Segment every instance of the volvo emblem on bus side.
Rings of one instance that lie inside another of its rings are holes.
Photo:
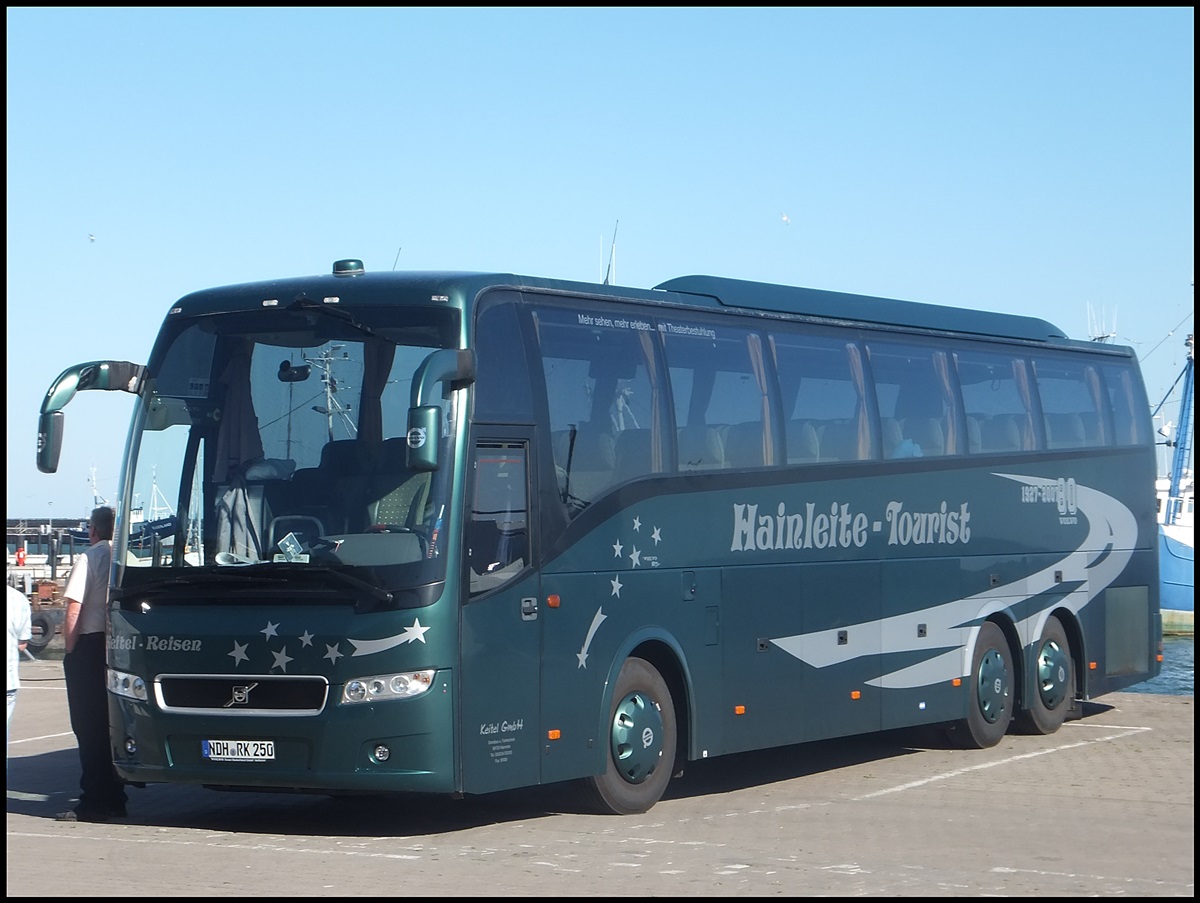
[[[427,433],[424,428],[414,427],[407,432],[407,443],[409,447],[415,449],[420,448],[426,443]]]

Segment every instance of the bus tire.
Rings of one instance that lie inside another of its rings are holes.
[[[49,645],[56,632],[56,627],[52,619],[44,613],[37,613],[31,620],[31,637],[27,643],[27,647],[31,653],[40,653]]]
[[[1006,734],[1012,720],[1013,704],[1013,673],[1011,651],[1003,633],[994,622],[985,622],[981,627],[975,646],[968,681],[968,716],[950,727],[949,736],[955,746],[965,749],[981,749],[995,746]]]
[[[1053,734],[1061,727],[1074,703],[1075,689],[1074,665],[1066,632],[1057,618],[1050,615],[1044,628],[1035,657],[1035,683],[1029,696],[1028,707],[1017,714],[1017,727],[1022,733],[1044,735]]]
[[[667,684],[657,669],[643,659],[630,657],[622,666],[615,685],[610,713],[605,723],[606,767],[602,774],[585,779],[585,788],[594,807],[604,814],[635,814],[645,812],[660,800],[672,775],[677,745],[677,722],[672,698]]]

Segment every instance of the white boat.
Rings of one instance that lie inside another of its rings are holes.
[[[1194,425],[1192,421],[1194,402],[1194,336],[1189,334],[1186,341],[1187,358],[1182,376],[1182,395],[1178,422],[1173,441],[1169,436],[1166,444],[1173,447],[1171,468],[1168,476],[1157,479],[1159,538],[1160,602],[1164,634],[1189,635],[1194,634],[1194,477],[1191,465]]]

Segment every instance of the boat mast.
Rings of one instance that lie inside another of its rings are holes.
[[[1175,434],[1173,459],[1170,474],[1170,481],[1164,523],[1171,524],[1175,523],[1182,510],[1181,486],[1184,472],[1191,457],[1192,447],[1192,426],[1191,421],[1194,398],[1194,334],[1188,334],[1185,342],[1186,352],[1186,361],[1183,376],[1183,385],[1178,427]]]

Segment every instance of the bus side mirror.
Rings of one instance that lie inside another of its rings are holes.
[[[143,366],[121,361],[95,361],[75,365],[64,370],[49,388],[42,403],[38,427],[37,466],[42,473],[56,473],[59,460],[64,430],[64,416],[61,409],[80,391],[92,390],[121,391],[137,394],[140,389],[144,370]]]
[[[37,465],[40,472],[45,473],[56,473],[59,460],[63,436],[64,416],[61,411],[39,414],[37,446]]]
[[[451,389],[469,384],[475,380],[475,353],[470,350],[442,349],[431,353],[416,370],[412,384],[407,433],[406,465],[411,470],[432,471],[438,468],[438,448],[441,435],[442,407],[428,402],[432,397],[445,397]]]
[[[406,464],[409,469],[415,471],[435,471],[438,466],[438,451],[441,428],[442,409],[436,405],[425,405],[409,409],[406,456]]]

